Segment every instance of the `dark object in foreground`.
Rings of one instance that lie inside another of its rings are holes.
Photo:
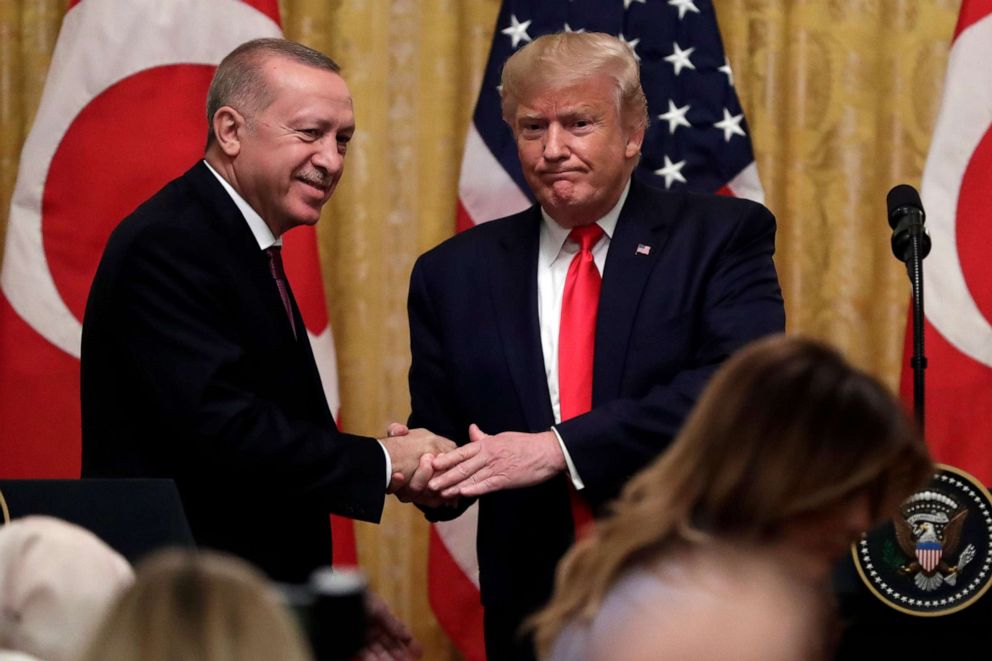
[[[365,645],[368,622],[366,611],[366,581],[360,570],[334,570],[328,567],[316,570],[306,584],[280,584],[279,588],[287,604],[297,617],[318,661],[342,661],[353,658]]]

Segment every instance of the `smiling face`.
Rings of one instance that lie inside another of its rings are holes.
[[[590,224],[602,217],[615,205],[637,161],[644,133],[643,129],[625,126],[619,111],[616,84],[609,76],[595,75],[575,85],[559,89],[545,89],[532,94],[517,104],[512,121],[512,126],[525,179],[541,205],[556,222],[567,228]]]
[[[214,121],[220,147],[228,157],[227,178],[239,193],[262,217],[276,236],[298,225],[314,225],[319,219],[321,209],[331,196],[343,171],[347,145],[356,130],[351,95],[343,79],[336,73],[302,64],[278,55],[268,55],[261,65],[269,90],[270,103],[263,109],[247,116],[227,106],[218,110]]]

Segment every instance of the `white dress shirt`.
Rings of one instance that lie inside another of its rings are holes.
[[[204,163],[208,169],[217,179],[241,212],[259,246],[260,250],[264,251],[273,246],[282,246],[282,238],[274,236],[270,228],[261,217],[225,179],[204,159]],[[388,488],[392,473],[391,459],[389,454],[382,442],[376,439],[382,449],[385,456],[386,470],[386,487]]]
[[[569,266],[580,246],[575,242],[568,240],[569,230],[558,225],[542,208],[541,212],[543,221],[540,228],[537,276],[538,312],[544,362],[555,423],[561,423],[559,384],[558,379],[558,348],[562,299]],[[629,179],[615,206],[595,223],[605,232],[592,249],[595,264],[602,276],[606,258],[619,215],[629,191],[630,184]],[[568,473],[576,490],[584,489],[584,485],[561,438],[556,429],[552,428],[564,455]]]

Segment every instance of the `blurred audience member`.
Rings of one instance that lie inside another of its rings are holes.
[[[671,561],[654,565],[648,573],[631,572],[624,575],[606,596],[587,633],[572,636],[569,643],[564,635],[561,646],[555,648],[555,659],[650,661],[665,659],[684,661],[807,661],[817,657],[816,649],[822,649],[825,616],[819,600],[805,584],[791,580],[769,557],[734,548],[715,545]]]
[[[133,573],[127,561],[88,530],[58,519],[42,516],[28,516],[0,527],[0,658],[15,659],[13,652],[20,652],[48,661],[60,661],[75,658],[87,642],[115,597],[133,581]]]
[[[549,605],[533,619],[539,651],[550,660],[678,658],[683,659],[740,658],[802,660],[824,656],[825,623],[820,617],[828,603],[830,569],[862,533],[891,512],[912,491],[924,483],[933,468],[924,445],[896,400],[879,382],[848,364],[837,352],[813,340],[779,336],[754,343],[734,356],[714,377],[670,449],[627,484],[610,517],[598,524],[595,536],[576,545],[565,557],[557,572],[555,593]]]
[[[243,561],[221,553],[169,550],[158,553],[138,565],[136,583],[111,610],[82,658],[86,661],[172,661],[176,659],[187,661],[310,661],[312,656],[297,624],[261,573]]]
[[[144,661],[170,661],[177,658],[186,661],[251,661],[255,660],[308,661],[312,658],[298,627],[262,574],[242,560],[221,553],[169,550],[160,552],[139,564],[135,584],[111,609],[82,659],[97,661],[137,659]]]

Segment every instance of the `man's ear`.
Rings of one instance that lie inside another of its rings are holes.
[[[247,122],[243,115],[235,109],[229,106],[223,106],[214,113],[212,124],[217,145],[229,157],[233,158],[239,154],[241,146],[241,139],[247,129]]]
[[[640,154],[641,148],[644,138],[646,128],[642,126],[637,128],[632,128],[627,135],[627,142],[625,148],[625,155],[628,159],[636,157]]]

